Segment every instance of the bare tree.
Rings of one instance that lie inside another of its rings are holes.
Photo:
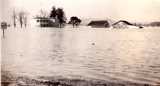
[[[41,9],[40,12],[39,16],[42,17],[48,17],[48,15],[47,11]]]
[[[24,21],[25,29],[27,27],[27,23],[28,19],[26,14],[24,17]]]
[[[27,26],[27,19],[28,17],[27,12],[21,11],[20,13],[19,11],[18,17],[21,28],[23,27],[23,24],[26,28]]]
[[[18,16],[19,16],[19,20],[21,28],[23,27],[23,22],[24,24],[23,20],[24,16],[24,12],[20,12]]]
[[[17,15],[14,9],[13,14],[13,21],[14,29],[16,26]]]

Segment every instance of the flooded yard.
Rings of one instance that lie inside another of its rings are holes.
[[[114,86],[129,86],[126,84],[130,84],[130,86],[138,86],[160,85],[160,28],[155,28],[133,29],[122,29],[92,28],[86,27],[76,28],[72,28],[68,27],[59,29],[60,28],[42,28],[32,27],[34,28],[18,29],[10,28],[5,31],[5,38],[2,39],[2,73],[5,77],[7,71],[16,77],[21,77],[25,76],[35,80],[51,80],[62,79],[74,81],[73,79],[79,80],[79,83],[86,79],[85,83],[89,83],[89,81],[102,81],[102,83],[118,83],[119,85]],[[92,86],[91,85],[78,85],[76,86]],[[61,86],[66,86],[65,84]]]

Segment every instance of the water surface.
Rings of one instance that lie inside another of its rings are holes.
[[[75,29],[67,27],[62,29],[56,28],[38,28],[16,29],[11,28],[5,31],[5,39],[2,39],[2,70],[9,71],[13,73],[21,76],[25,75],[26,76],[36,77],[41,76],[49,76],[53,77],[57,76],[61,76],[69,78],[87,78],[104,80],[111,81],[122,81],[120,80],[128,81],[136,83],[144,83],[155,84],[160,83],[160,28],[155,28],[133,29],[116,29],[94,28],[84,27]]]

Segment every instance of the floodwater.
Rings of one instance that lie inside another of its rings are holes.
[[[135,83],[157,84],[160,83],[160,28],[129,29],[118,29],[96,28],[91,28],[87,27],[75,28],[66,27],[61,29],[57,28],[38,28],[16,29],[10,28],[5,31],[5,38],[2,39],[2,70],[9,71],[13,74],[21,76],[28,76],[33,77],[46,76],[53,77],[60,76],[68,78],[95,79],[118,82],[119,81],[127,81]]]

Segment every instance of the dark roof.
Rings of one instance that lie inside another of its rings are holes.
[[[113,25],[113,26],[118,24],[122,22],[123,23],[127,25],[136,26],[140,28],[143,28],[143,26],[134,24],[129,22],[125,20],[119,20],[119,21],[111,25]]]
[[[153,26],[160,26],[160,22],[151,22],[150,25]]]
[[[114,25],[121,23],[121,22],[126,24],[129,25],[133,25],[133,24],[129,22],[124,20],[121,20],[113,24]]]
[[[88,26],[97,25],[105,25],[105,24],[109,25],[108,21],[106,20],[99,20],[95,21],[91,21],[88,25]]]

